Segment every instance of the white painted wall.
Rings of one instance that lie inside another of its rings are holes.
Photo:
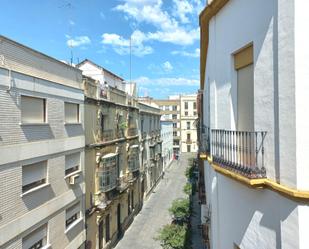
[[[172,122],[166,121],[161,121],[161,138],[163,142],[162,143],[162,149],[163,167],[163,171],[169,166],[173,159],[173,127]]]
[[[228,2],[218,14],[209,21],[209,44],[207,57],[205,78],[206,86],[204,92],[204,123],[212,128],[235,129],[237,117],[237,76],[233,63],[233,53],[253,42],[254,52],[254,126],[257,131],[267,131],[267,136],[265,142],[265,160],[268,177],[288,186],[308,190],[309,186],[308,179],[309,175],[308,162],[309,140],[307,115],[306,110],[309,105],[308,93],[309,89],[307,83],[309,79],[308,66],[309,51],[308,47],[309,37],[308,32],[304,32],[309,22],[309,18],[306,12],[309,6],[304,1],[264,0],[234,0]],[[269,190],[253,190],[214,172],[205,162],[207,201],[212,206],[211,242],[213,248],[232,248],[234,242],[242,248],[308,248],[308,239],[305,234],[309,227],[305,222],[309,215],[309,205],[301,205]]]

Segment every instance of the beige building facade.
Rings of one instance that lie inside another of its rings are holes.
[[[81,71],[43,54],[4,37],[0,36],[0,160],[0,248],[18,248],[22,249],[35,248],[81,248],[86,238],[85,230],[84,205],[85,186],[84,181],[84,116],[83,107],[84,97],[82,87],[82,76]]]
[[[142,194],[145,199],[150,195],[152,191],[159,182],[162,176],[163,169],[162,150],[162,144],[160,128],[160,109],[154,104],[138,102],[139,111],[139,115],[140,149],[141,153],[140,154],[141,169],[142,175],[141,182]]]
[[[180,145],[181,153],[192,152],[197,152],[198,150],[197,139],[197,135],[196,122],[198,117],[197,112],[197,97],[196,93],[191,95],[180,95],[180,122],[181,136],[181,140]]]
[[[180,112],[180,100],[178,95],[174,98],[160,100],[156,99],[152,100],[158,105],[161,110],[161,120],[164,121],[168,121],[172,122],[173,130],[173,150],[174,156],[179,154],[180,152],[181,138],[181,133]]]
[[[134,217],[142,207],[143,201],[151,192],[158,182],[162,171],[162,165],[160,145],[160,109],[138,103],[135,94],[135,85],[126,83],[122,78],[86,59],[77,66],[83,71],[85,95],[85,133],[86,145],[85,154],[86,176],[86,189],[87,247],[104,249],[113,247],[131,223]]]

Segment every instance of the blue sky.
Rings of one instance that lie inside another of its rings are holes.
[[[199,83],[199,38],[198,15],[203,7],[204,0],[68,0],[1,0],[1,6],[2,12],[0,16],[1,34],[60,60],[70,60],[72,50],[74,63],[87,58],[128,80],[130,79],[130,38],[131,36],[132,65],[131,76],[132,80],[138,83],[138,91],[140,96],[151,96],[157,98],[165,98],[169,95],[181,93],[193,93],[197,91]]]

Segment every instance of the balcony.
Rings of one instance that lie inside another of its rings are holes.
[[[113,129],[109,129],[107,130],[103,130],[102,133],[102,140],[103,142],[107,142],[115,139],[115,131]]]
[[[198,129],[199,133],[199,151],[200,153],[204,153],[209,154],[210,152],[210,128],[204,125]]]
[[[222,167],[227,168],[240,174],[248,178],[253,179],[266,178],[266,171],[264,163],[264,140],[267,133],[263,131],[259,132],[237,131],[226,130],[213,129],[211,132],[211,153],[213,162]]]
[[[138,133],[137,128],[128,128],[128,132],[127,133],[129,137],[136,136]]]
[[[139,170],[140,168],[139,164],[139,160],[129,160],[128,163],[128,168],[130,172],[134,172]]]
[[[190,139],[186,139],[186,144],[192,144],[192,140]]]
[[[117,172],[117,154],[113,153],[108,153],[110,154],[105,155],[102,157],[98,167],[97,172],[98,190],[101,192],[107,192],[117,187],[117,182],[116,178]]]
[[[142,132],[142,140],[145,140],[147,136],[147,133],[146,132]]]

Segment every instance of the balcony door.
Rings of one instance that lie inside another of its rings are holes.
[[[238,131],[254,131],[254,77],[253,54],[253,45],[244,49],[240,52],[235,55],[235,69],[237,73],[237,127],[236,125]]]

